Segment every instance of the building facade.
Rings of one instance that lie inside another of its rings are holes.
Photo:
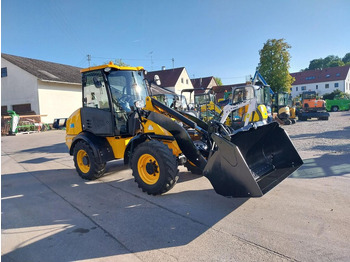
[[[192,84],[195,90],[195,94],[200,94],[209,92],[214,86],[218,86],[217,85],[215,78],[212,76],[208,77],[206,77],[191,79]]]
[[[331,93],[335,90],[339,90],[346,93],[350,94],[350,66],[348,65],[346,66],[338,67],[326,68],[322,70],[309,70],[301,72],[296,73],[292,73],[291,76],[295,78],[295,80],[292,85],[291,91],[291,95],[294,97],[300,95],[304,91],[315,91],[320,96],[321,96],[327,93]]]
[[[1,54],[1,61],[2,74],[1,81],[1,97],[2,115],[8,110],[13,110],[20,114],[30,114],[43,115],[40,120],[44,123],[53,123],[55,118],[68,118],[72,112],[81,107],[82,103],[81,80],[80,68],[71,66],[16,56],[5,54]]]
[[[146,78],[150,81],[152,81],[155,75],[158,75],[160,79],[161,83],[161,87],[179,95],[180,95],[182,90],[187,89],[193,89],[193,86],[186,69],[184,68],[186,67],[180,67],[182,68],[177,68],[171,69],[148,72],[146,76]],[[186,93],[183,94],[185,95],[187,100],[189,100],[189,95]]]

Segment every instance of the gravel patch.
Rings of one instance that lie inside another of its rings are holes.
[[[336,155],[341,155],[350,153],[350,111],[346,111],[342,112],[331,112],[328,122],[315,119],[304,121],[298,121],[292,125],[282,125],[289,135],[292,141],[302,158],[310,158],[320,156],[325,154]]]

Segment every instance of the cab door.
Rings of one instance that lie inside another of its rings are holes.
[[[82,79],[83,95],[83,107],[81,110],[82,125],[83,131],[87,131],[99,136],[114,136],[114,119],[113,115],[109,101],[109,96],[103,76],[103,72],[99,70],[83,73]]]

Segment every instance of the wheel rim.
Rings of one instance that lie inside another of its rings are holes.
[[[88,173],[90,169],[90,164],[89,157],[85,150],[82,150],[82,149],[78,151],[77,156],[77,163],[80,170],[84,173]]]
[[[146,184],[151,185],[155,184],[158,180],[160,176],[160,174],[159,165],[157,161],[152,155],[148,154],[144,154],[139,158],[138,163],[138,172],[140,176],[140,177]]]

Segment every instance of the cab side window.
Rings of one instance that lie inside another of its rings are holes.
[[[107,111],[111,110],[110,109],[108,100],[108,96],[106,88],[101,71],[91,71],[93,72],[88,72],[84,74],[83,79],[83,94],[84,92],[83,103],[84,107],[88,107],[100,109]]]

